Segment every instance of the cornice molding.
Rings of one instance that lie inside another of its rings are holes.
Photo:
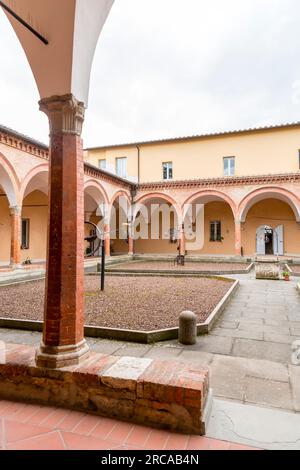
[[[113,184],[117,187],[126,189],[131,191],[135,188],[135,184],[132,183],[116,176],[112,174],[110,174],[87,163],[85,163],[84,166],[84,171],[85,175],[93,177],[102,180],[100,181],[105,181],[111,184]]]
[[[41,158],[45,160],[49,160],[49,150],[41,145],[41,147],[35,143],[20,137],[1,130],[0,133],[0,143],[37,157]]]
[[[137,190],[140,191],[178,189],[184,189],[214,187],[221,187],[263,184],[270,184],[288,182],[300,182],[300,172],[298,173],[267,175],[246,176],[236,177],[216,178],[212,178],[193,180],[172,181],[162,182],[144,183],[137,185]]]

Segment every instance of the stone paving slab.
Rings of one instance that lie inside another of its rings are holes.
[[[264,333],[264,341],[269,342],[285,344],[291,345],[297,338],[296,336],[286,335],[282,334],[268,333]]]
[[[214,400],[212,413],[207,435],[212,438],[233,440],[242,444],[270,450],[300,450],[300,415],[282,411],[249,405],[241,404],[223,400]]]
[[[293,405],[291,391],[289,383],[281,382],[272,380],[268,380],[263,378],[246,377],[245,402],[270,406],[287,410],[293,410]]]
[[[241,329],[237,329],[233,330],[233,329],[220,328],[216,328],[212,331],[212,335],[228,337],[233,338],[247,339],[258,340],[263,340],[264,335],[262,334],[264,333],[258,330],[250,331]]]
[[[291,349],[290,345],[268,342],[251,340],[247,339],[236,339],[234,344],[232,353],[234,356],[241,357],[270,360],[275,362],[288,363],[291,361]]]

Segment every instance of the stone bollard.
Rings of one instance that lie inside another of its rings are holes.
[[[193,312],[189,311],[185,311],[180,314],[179,320],[179,343],[186,345],[193,345],[197,343],[197,316]]]

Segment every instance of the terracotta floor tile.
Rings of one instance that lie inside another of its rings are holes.
[[[55,411],[48,416],[45,420],[40,423],[43,426],[49,427],[55,429],[59,427],[60,422],[61,422],[69,415],[69,411],[68,410],[60,409],[56,409]]]
[[[133,424],[122,422],[118,422],[114,428],[112,430],[107,437],[107,438],[110,442],[114,442],[118,444],[125,444],[126,441],[133,429]]]
[[[30,419],[30,424],[32,424],[39,425],[55,411],[55,408],[51,407],[44,406],[40,406],[36,408],[38,409],[37,410]]]
[[[0,419],[0,448],[1,450],[4,446],[4,421],[1,417]]]
[[[8,450],[65,450],[65,446],[63,441],[60,435],[57,431],[51,431],[41,436],[35,437],[14,443],[7,446]]]
[[[62,432],[62,437],[66,446],[70,450],[109,450],[113,447],[112,444],[102,439],[95,438],[90,436],[89,437],[67,432]]]
[[[156,430],[152,430],[151,434],[150,435],[145,444],[145,448],[148,450],[161,450],[165,449],[165,446],[167,442],[168,436],[169,438],[169,433],[165,431]]]
[[[215,440],[213,439],[209,439],[210,443],[209,444],[209,450],[221,451],[225,450],[229,450],[230,444],[229,442]]]
[[[204,437],[192,436],[190,438],[187,446],[187,450],[195,450],[193,451],[202,450],[209,450],[210,440]]]
[[[18,420],[20,422],[27,422],[34,415],[39,411],[40,407],[35,405],[28,405],[30,404],[24,406],[24,407],[14,415],[14,419]]]
[[[59,429],[62,431],[72,431],[76,425],[78,425],[83,419],[86,415],[84,413],[80,412],[73,411],[69,411],[67,414],[59,424]]]
[[[136,446],[130,446],[125,445],[121,446],[117,446],[112,448],[111,450],[116,451],[142,451],[143,449],[143,448]]]
[[[4,422],[5,435],[6,443],[12,443],[23,440],[38,436],[40,435],[49,433],[49,428],[33,425],[26,423],[20,423],[16,421],[12,421],[5,419]]]
[[[260,450],[258,449],[244,445],[238,444],[230,444],[230,450],[235,451],[249,451]]]
[[[190,450],[194,451],[201,450],[258,450],[250,447],[198,436],[188,436],[131,424],[112,419],[99,417],[79,412],[63,410],[52,407],[23,404],[0,400],[0,449],[19,450],[61,450],[65,449],[76,450],[120,450],[124,451],[135,450]]]
[[[84,435],[89,435],[95,429],[98,424],[100,424],[101,418],[101,417],[89,415],[86,415],[74,428],[72,431],[74,433]]]
[[[5,410],[11,403],[12,402],[1,400],[0,401],[0,416],[2,416],[4,411],[5,411]]]
[[[188,445],[189,437],[185,435],[174,434],[170,434],[165,447],[166,450],[186,450]]]
[[[9,418],[13,417],[15,414],[23,409],[24,409],[25,405],[24,404],[16,403],[11,403],[1,412],[2,417]]]
[[[143,426],[134,426],[132,431],[128,437],[125,443],[126,446],[138,446],[139,448],[143,448],[146,442],[150,435],[151,431],[151,429]]]
[[[109,434],[110,434],[117,423],[116,421],[109,418],[101,418],[101,420],[94,430],[92,431],[91,435],[98,438],[106,439]]]

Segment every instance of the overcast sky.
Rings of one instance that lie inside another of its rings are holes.
[[[236,129],[295,121],[300,120],[300,0],[116,0],[100,39],[95,57],[92,73],[89,108],[87,112],[84,133],[84,146],[92,146],[196,134],[213,131]],[[31,72],[21,48],[4,14],[0,11],[0,123],[48,143],[48,120],[38,110],[38,94]]]

